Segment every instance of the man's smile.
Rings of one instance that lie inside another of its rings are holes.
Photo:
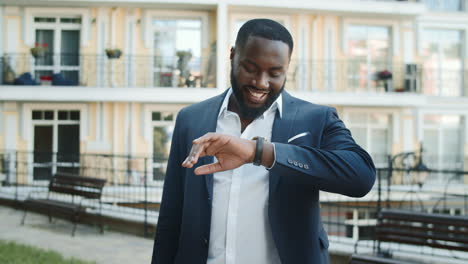
[[[271,92],[267,90],[261,90],[256,88],[252,86],[248,86],[245,90],[246,92],[246,98],[250,103],[257,104],[261,104],[265,102],[268,94]]]

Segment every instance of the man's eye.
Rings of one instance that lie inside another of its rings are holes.
[[[256,70],[252,67],[247,66],[243,66],[244,69],[249,73],[254,73],[255,71]]]
[[[282,74],[279,72],[272,72],[271,71],[270,76],[274,77],[278,77]]]

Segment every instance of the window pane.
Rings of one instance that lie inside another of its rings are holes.
[[[47,120],[53,120],[54,118],[54,112],[52,111],[44,111],[44,119]]]
[[[160,121],[161,119],[161,112],[152,112],[152,120],[155,121]]]
[[[170,147],[171,140],[174,127],[172,126],[158,127],[154,127],[153,130],[153,180],[163,180],[165,175],[167,160],[169,155]]]
[[[391,66],[390,59],[391,55],[390,42],[390,28],[383,26],[355,25],[349,25],[347,28],[347,47],[349,55],[349,59],[347,67],[348,84],[351,89],[366,90],[369,88],[377,88],[378,85],[382,86],[383,84],[376,82],[376,73],[380,71],[387,70],[391,71]]]
[[[80,34],[80,30],[62,30],[61,35],[61,65],[68,66],[79,66],[79,52]]]
[[[38,29],[37,31],[36,29],[35,47],[38,52],[32,53],[33,57],[36,53],[35,61],[35,65],[46,65],[48,66],[53,65],[54,57],[53,59],[54,45],[54,30],[48,30]]]
[[[50,17],[35,17],[34,20],[34,22],[43,23],[54,23],[56,20],[56,18]]]
[[[80,112],[78,111],[70,111],[70,120],[80,120]]]
[[[425,93],[435,95],[457,96],[461,94],[462,78],[462,32],[459,30],[427,29],[423,31],[421,42],[421,55],[423,59],[423,67],[422,80]]]
[[[67,111],[59,111],[58,114],[58,119],[61,120],[68,120],[69,118],[68,116],[69,112]]]
[[[153,19],[154,33],[154,67],[153,71],[154,77],[154,86],[161,87],[175,87],[173,86],[183,87],[192,85],[189,81],[201,75],[201,69],[200,60],[202,48],[201,49],[202,35],[202,23],[201,19]]]
[[[35,120],[41,120],[43,117],[43,111],[32,111],[32,119]]]
[[[367,144],[367,129],[365,128],[357,128],[351,127],[353,128],[350,128],[352,135],[355,141],[363,148],[367,150],[368,145]]]
[[[63,23],[79,24],[81,24],[81,18],[60,18],[60,22]]]

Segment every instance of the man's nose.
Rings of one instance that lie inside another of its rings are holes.
[[[254,84],[257,88],[262,89],[268,89],[269,87],[269,79],[267,74],[263,73],[262,73],[258,75],[256,79],[254,79]]]

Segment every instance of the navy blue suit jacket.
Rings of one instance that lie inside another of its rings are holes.
[[[276,161],[270,172],[268,214],[274,241],[283,264],[291,264],[306,263],[315,264],[324,262],[321,252],[328,247],[327,234],[320,229],[319,190],[341,194],[353,197],[361,197],[369,192],[375,182],[375,169],[369,154],[355,143],[349,131],[338,117],[334,108],[313,104],[293,97],[284,91],[282,117],[277,113],[273,124],[272,141],[275,145]],[[153,252],[152,264],[167,264],[171,263],[184,264],[206,264],[210,234],[211,208],[213,189],[213,174],[198,176],[193,173],[194,169],[183,168],[181,164],[191,149],[191,141],[209,132],[215,132],[219,110],[226,93],[185,108],[180,111],[177,117],[167,169]],[[203,157],[195,167],[213,162],[213,157]],[[307,134],[288,143],[288,139],[302,133]]]

